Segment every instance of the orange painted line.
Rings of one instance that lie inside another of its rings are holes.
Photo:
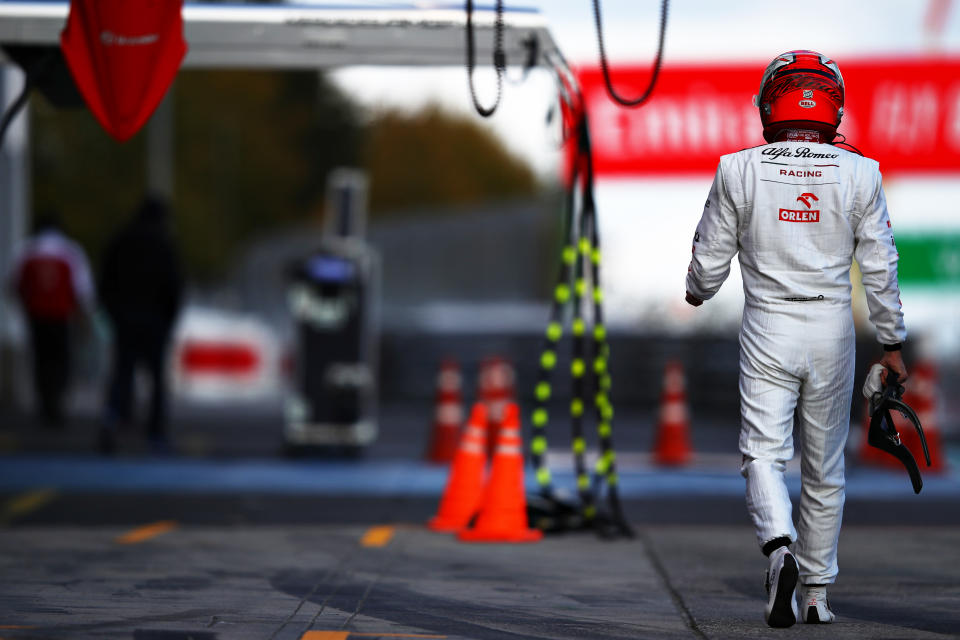
[[[395,532],[395,527],[391,526],[377,526],[369,528],[361,539],[360,544],[365,547],[382,547],[387,545],[393,537]]]
[[[340,631],[307,631],[301,638],[301,640],[346,640],[350,634],[350,632]]]
[[[402,638],[425,639],[442,640],[448,637],[444,635],[433,635],[411,634],[376,633],[361,633],[351,632],[350,637],[364,637],[387,638]]]
[[[37,629],[37,626],[29,625],[0,625],[0,630],[22,630]]]
[[[153,538],[168,532],[174,529],[178,526],[177,521],[161,521],[140,527],[132,530],[116,538],[115,542],[119,544],[136,544]]]

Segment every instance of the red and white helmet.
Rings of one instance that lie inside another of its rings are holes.
[[[754,104],[759,108],[764,138],[769,142],[775,141],[779,133],[786,129],[806,129],[820,132],[824,142],[832,142],[843,114],[844,96],[844,82],[837,64],[822,54],[806,50],[797,50],[780,54],[768,65],[763,75],[758,96],[754,96]]]

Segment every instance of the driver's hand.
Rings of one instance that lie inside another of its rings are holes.
[[[897,373],[899,383],[902,384],[908,379],[908,374],[902,358],[902,351],[898,350],[896,351],[886,351],[883,356],[880,362],[885,368],[882,374],[884,384],[886,384],[886,379],[887,369]]]

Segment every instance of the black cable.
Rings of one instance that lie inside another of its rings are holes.
[[[496,99],[492,107],[486,108],[479,103],[473,81],[473,75],[475,64],[475,49],[474,32],[472,19],[473,9],[473,0],[466,0],[466,63],[468,75],[468,81],[472,102],[478,114],[484,117],[489,117],[495,112],[501,102],[503,77],[506,64],[506,57],[503,48],[503,0],[496,0],[496,19],[494,27],[494,41],[493,62],[497,80],[497,92]]]
[[[24,83],[23,89],[20,94],[3,115],[2,120],[0,120],[0,145],[1,147],[8,128],[18,114],[27,103],[32,86],[32,83],[28,77]]]
[[[603,479],[607,484],[607,499],[610,511],[608,524],[598,523],[599,534],[604,537],[634,537],[634,532],[627,521],[620,503],[612,432],[613,408],[609,398],[611,380],[609,363],[610,351],[604,319],[602,296],[595,295],[593,303],[593,324],[595,328],[593,346],[594,361],[591,369],[594,373],[595,408],[603,471],[594,475],[594,487],[598,490]],[[600,239],[594,191],[594,171],[591,139],[587,115],[583,112],[579,126],[579,147],[584,163],[584,214],[586,218],[585,230],[582,235],[588,238],[590,249],[590,277],[595,293],[602,292],[600,272]]]
[[[624,98],[616,92],[611,81],[607,58],[605,50],[600,5],[600,0],[593,0],[594,15],[596,25],[601,67],[607,91],[611,98],[621,106],[632,107],[641,105],[648,100],[656,84],[661,66],[668,12],[669,0],[662,0],[659,35],[659,42],[656,56],[653,64],[651,77],[648,87],[638,98],[632,99]]]
[[[47,76],[59,51],[58,49],[46,53],[34,59],[22,63],[22,69],[25,75],[24,85],[20,94],[7,109],[0,120],[0,147],[2,147],[8,128],[19,113],[28,102],[32,89],[39,84],[41,80]]]
[[[523,46],[526,52],[526,57],[523,66],[521,78],[514,80],[504,74],[505,79],[508,83],[516,85],[522,84],[528,77],[530,72],[537,64],[540,54],[540,44],[535,34],[531,33],[528,37],[523,39],[520,44]]]
[[[849,147],[853,151],[859,155],[864,156],[864,154],[856,147],[850,143],[846,141],[846,138],[844,134],[838,132],[837,135],[843,139],[839,141],[834,141],[832,144],[835,146],[844,146]]]

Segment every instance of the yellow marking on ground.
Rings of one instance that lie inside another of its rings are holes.
[[[307,631],[301,638],[301,640],[347,640],[351,632],[339,631]]]
[[[387,545],[391,540],[395,532],[395,526],[376,526],[368,529],[360,540],[360,544],[365,547],[382,547]]]
[[[12,452],[17,451],[20,447],[20,441],[16,435],[5,432],[0,432],[0,451],[7,452]]]
[[[56,490],[49,488],[44,488],[27,492],[14,497],[7,501],[0,512],[0,525],[7,524],[14,520],[40,508],[55,498],[57,494]]]
[[[204,457],[210,452],[211,444],[208,437],[198,434],[186,434],[178,438],[178,444],[183,454],[189,457]]]
[[[29,625],[0,625],[0,630],[13,630],[34,629],[38,628],[37,626]]]
[[[119,544],[136,544],[153,538],[175,529],[178,525],[176,521],[166,520],[168,521],[161,521],[136,528],[116,538],[115,542]]]

